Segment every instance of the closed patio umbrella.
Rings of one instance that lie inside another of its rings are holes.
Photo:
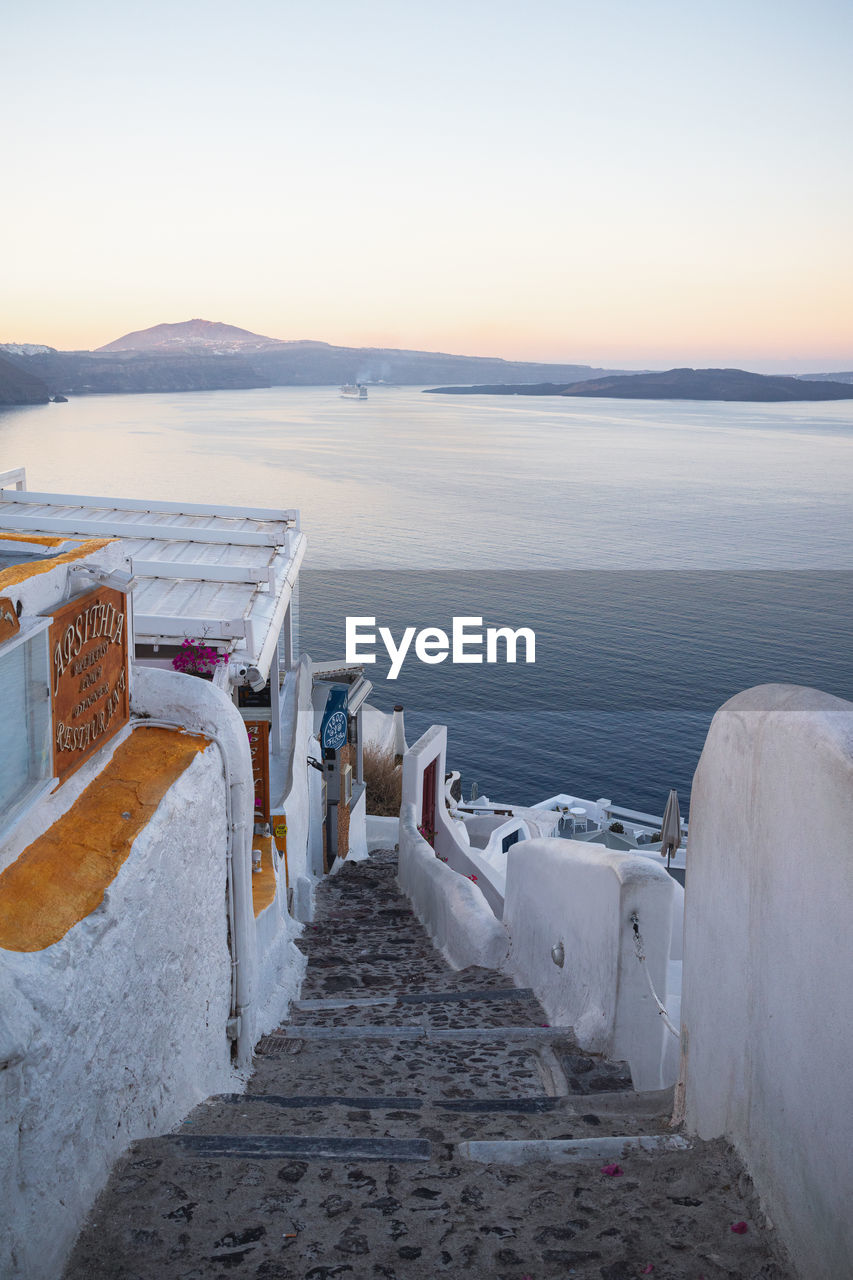
[[[661,833],[661,856],[666,856],[668,868],[672,856],[677,850],[681,842],[681,822],[677,791],[670,790],[662,822]]]

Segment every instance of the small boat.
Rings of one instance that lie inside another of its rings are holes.
[[[342,397],[363,400],[367,400],[367,387],[361,384],[344,384],[340,389],[340,393]]]

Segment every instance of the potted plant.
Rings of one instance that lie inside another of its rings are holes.
[[[219,664],[228,662],[228,655],[220,653],[216,648],[207,645],[196,639],[187,638],[183,642],[178,652],[172,659],[172,666],[177,672],[198,676],[212,680],[216,668]]]

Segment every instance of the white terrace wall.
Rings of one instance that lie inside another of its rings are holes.
[[[521,984],[532,987],[554,1026],[571,1026],[580,1047],[629,1063],[635,1088],[650,1091],[675,1083],[675,1065],[666,1078],[667,1047],[665,1037],[671,1037],[655,1005],[636,954],[631,915],[637,913],[650,975],[662,1001],[665,997],[675,883],[663,868],[643,858],[592,847],[582,842],[541,837],[514,846],[509,850],[504,923],[512,941],[508,968]],[[552,959],[552,947],[563,945],[565,960],[561,968]]]
[[[275,895],[272,902],[255,918],[255,936],[258,969],[257,1012],[255,1018],[254,1033],[257,1037],[267,1034],[285,1020],[290,1003],[298,997],[307,966],[307,958],[295,944],[295,940],[303,931],[303,926],[290,916],[287,906],[287,891],[284,862],[282,858],[277,871]]]
[[[433,725],[406,752],[403,759],[402,803],[415,806],[416,826],[422,823],[422,801],[423,775],[433,760],[437,760],[437,782],[436,819],[444,815],[443,787],[446,768],[447,726]]]
[[[475,881],[497,919],[501,919],[503,912],[503,878],[483,856],[469,845],[463,822],[452,820],[446,805],[444,780],[446,769],[447,727],[436,725],[427,730],[404,754],[402,768],[402,803],[414,806],[417,827],[422,825],[424,773],[433,760],[437,761],[436,784],[434,852],[454,871],[464,877],[475,877]]]
[[[417,830],[417,812],[414,805],[403,802],[400,819],[398,878],[401,887],[411,901],[413,910],[449,963],[457,969],[475,965],[496,969],[501,968],[506,959],[508,944],[506,932],[475,884],[437,858],[433,849]]]
[[[713,720],[694,781],[691,800],[684,946],[683,1075],[687,1128],[707,1139],[723,1135],[738,1148],[803,1280],[839,1280],[853,1269],[853,1106],[850,1101],[853,1036],[853,704],[810,689],[768,684],[741,694],[724,705]]]
[[[225,912],[225,820],[222,763],[213,745],[195,759],[167,793],[96,910],[51,947],[33,953],[0,952],[0,1202],[5,1225],[0,1236],[0,1276],[25,1280],[56,1280],[79,1227],[118,1156],[133,1139],[168,1130],[207,1094],[234,1088],[225,1029],[229,1011],[230,971]]]
[[[0,1200],[4,1225],[0,1231],[0,1276],[24,1280],[55,1280],[76,1233],[116,1158],[135,1138],[167,1131],[206,1095],[237,1088],[227,1035],[232,967],[227,941],[226,891],[227,833],[223,756],[230,782],[235,929],[241,959],[237,969],[241,1032],[237,1060],[246,1065],[256,1037],[283,1016],[304,967],[281,893],[256,923],[253,913],[250,861],[254,787],[245,724],[230,699],[206,682],[158,669],[133,668],[131,685],[133,714],[180,725],[218,738],[171,786],[104,895],[103,904],[49,948],[31,953],[0,951]],[[8,844],[12,856],[55,821],[115,750],[113,742],[54,795],[33,808]]]
[[[312,919],[314,885],[317,872],[316,859],[311,850],[312,804],[315,816],[320,812],[320,776],[305,765],[310,755],[319,756],[318,746],[313,737],[313,720],[311,659],[304,654],[297,666],[287,677],[287,693],[282,720],[283,737],[289,742],[286,779],[282,781],[287,790],[272,806],[273,814],[285,813],[287,822],[287,858],[289,883],[293,891],[293,911],[297,919],[304,921]],[[322,871],[322,850],[319,850],[319,866]],[[281,876],[285,874],[282,865]]]

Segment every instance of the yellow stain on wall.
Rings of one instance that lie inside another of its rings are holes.
[[[22,532],[0,532],[0,540],[10,540],[22,543],[31,543],[39,546],[58,547],[71,540],[68,535],[61,536],[31,534]]]
[[[13,864],[0,874],[0,949],[31,953],[53,945],[102,903],[105,891],[129,855],[134,840],[152,818],[162,798],[198,754],[208,747],[210,739],[170,729],[138,728],[118,746],[111,760],[52,827],[27,847]]]
[[[110,538],[97,539],[83,541],[80,546],[49,559],[9,566],[0,572],[0,593],[30,578],[50,571],[59,565],[77,560],[102,549],[116,539]],[[32,537],[28,535],[26,541],[34,541]],[[21,540],[16,534],[14,540]]]

